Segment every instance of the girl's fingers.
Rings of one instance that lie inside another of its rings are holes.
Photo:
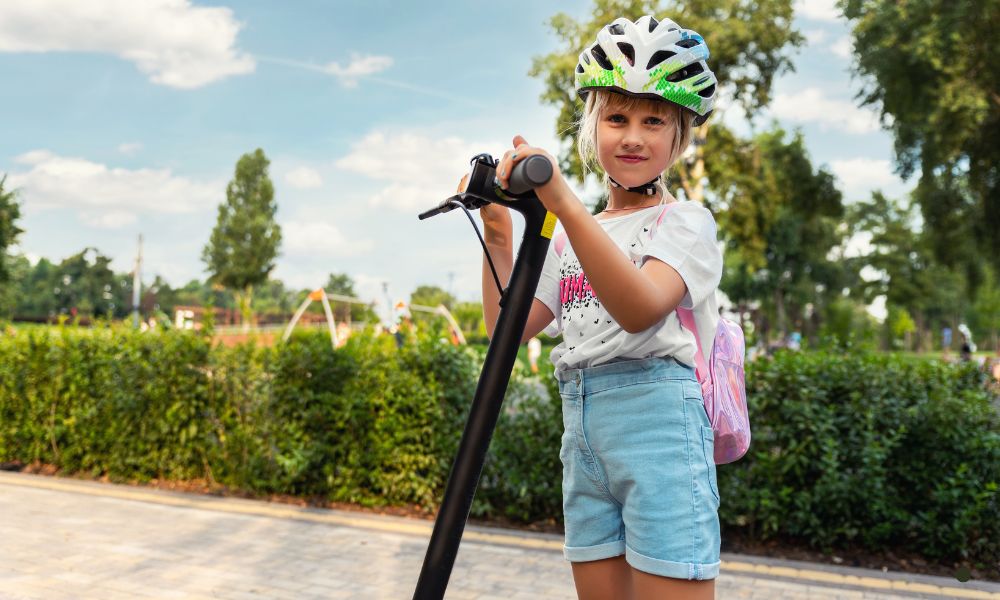
[[[532,148],[522,136],[516,135],[513,139],[514,149],[506,151],[498,164],[496,169],[498,181],[505,190],[509,179],[511,171],[516,164],[531,154],[536,153],[536,149]]]

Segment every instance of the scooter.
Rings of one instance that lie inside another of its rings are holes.
[[[467,190],[443,201],[436,207],[418,215],[421,220],[458,208],[463,209],[475,228],[486,251],[486,246],[470,212],[492,202],[505,206],[522,214],[525,220],[524,232],[508,287],[503,290],[488,252],[486,256],[501,295],[499,316],[486,356],[466,425],[457,451],[414,594],[413,600],[441,600],[444,596],[505,394],[556,222],[555,216],[546,210],[532,190],[548,182],[553,172],[551,163],[543,156],[533,155],[520,162],[512,169],[508,187],[505,191],[494,184],[497,161],[486,153],[473,157]]]

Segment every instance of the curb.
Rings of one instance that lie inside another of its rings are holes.
[[[303,521],[430,538],[434,522],[403,517],[354,513],[342,510],[302,507],[256,500],[212,496],[22,473],[0,471],[0,484],[136,501],[171,506]],[[810,583],[831,587],[906,594],[925,598],[1000,599],[1000,583],[977,581],[961,583],[949,578],[915,574],[884,573],[873,570],[738,554],[722,553],[722,572]],[[526,549],[562,553],[563,537],[559,535],[468,525],[463,536],[464,541]]]

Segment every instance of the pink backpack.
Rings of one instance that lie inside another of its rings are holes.
[[[724,464],[736,461],[746,453],[749,447],[751,436],[745,386],[744,362],[745,352],[745,340],[741,327],[733,321],[720,317],[717,326],[710,358],[707,364],[692,310],[678,307],[676,311],[682,326],[693,334],[698,346],[695,354],[696,376],[702,388],[705,408],[714,433],[714,460],[716,464]],[[555,249],[560,258],[566,242],[566,232],[562,232],[554,238]],[[669,207],[677,203],[664,205],[655,225],[660,225]],[[649,234],[651,239],[656,228],[651,226]]]

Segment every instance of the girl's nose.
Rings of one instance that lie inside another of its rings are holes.
[[[637,128],[629,126],[623,132],[621,142],[624,147],[631,148],[640,146],[643,144],[641,131]]]

